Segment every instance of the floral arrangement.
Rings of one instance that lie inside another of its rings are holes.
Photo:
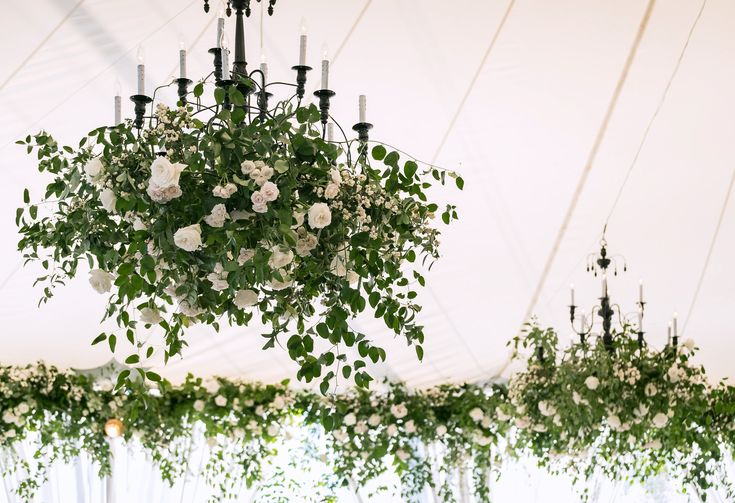
[[[81,261],[89,264],[89,283],[100,294],[110,294],[106,317],[114,320],[120,329],[94,338],[93,344],[106,342],[113,353],[123,335],[134,348],[124,361],[138,366],[142,376],[156,381],[157,375],[141,369],[160,349],[140,335],[140,328],[161,327],[164,333],[163,360],[183,352],[185,327],[197,322],[219,329],[221,322],[244,326],[256,318],[272,331],[264,335],[264,349],[282,345],[299,367],[296,377],[307,382],[320,378],[324,392],[338,373],[365,388],[371,380],[364,360],[385,361],[386,351],[349,326],[349,320],[370,307],[386,326],[415,347],[420,360],[423,354],[424,328],[417,322],[416,285],[424,286],[423,268],[439,256],[439,233],[431,224],[440,207],[427,199],[431,178],[445,184],[447,173],[461,190],[463,179],[431,165],[422,170],[412,158],[401,163],[400,154],[377,144],[370,153],[365,142],[330,142],[323,139],[319,127],[320,111],[313,105],[295,107],[288,102],[279,103],[264,120],[245,121],[245,97],[234,87],[214,91],[215,104],[210,107],[198,103],[174,109],[159,104],[147,127],[138,133],[130,120],[113,128],[98,128],[80,141],[78,148],[62,147],[44,131],[18,142],[37,154],[39,171],[53,175],[42,202],[32,204],[28,189],[15,218],[22,236],[19,246],[27,261],[38,261],[47,272],[37,280],[46,285],[42,302],[53,296],[52,288],[76,276]],[[455,207],[447,204],[440,217],[447,224],[457,217]],[[357,346],[360,358],[348,362],[343,347]],[[205,89],[202,83],[193,90],[198,101]],[[206,123],[200,116],[215,113]],[[236,108],[222,106],[225,100]],[[124,372],[121,383],[130,379]]]
[[[143,450],[158,465],[162,478],[172,484],[189,470],[188,459],[198,430],[208,446],[208,460],[203,463],[200,473],[222,498],[237,493],[242,484],[249,486],[263,481],[262,464],[275,454],[273,444],[289,436],[293,424],[310,433],[302,441],[311,445],[319,435],[328,437],[326,462],[330,476],[321,483],[334,490],[350,480],[362,486],[382,475],[391,461],[401,480],[401,491],[408,500],[415,499],[426,484],[438,487],[442,502],[456,501],[452,483],[461,471],[473,470],[475,495],[487,502],[487,477],[498,454],[495,448],[508,426],[492,420],[492,411],[504,400],[504,390],[498,386],[446,385],[422,392],[411,392],[399,384],[386,383],[384,392],[355,391],[349,394],[326,397],[317,393],[289,390],[286,382],[276,385],[263,385],[219,378],[205,381],[189,376],[181,385],[173,385],[162,378],[150,389],[140,380],[131,384],[139,389],[116,389],[113,380],[58,369],[42,364],[23,367],[0,367],[0,448],[10,461],[0,466],[4,475],[20,470],[24,480],[16,490],[21,497],[30,498],[44,481],[47,468],[57,459],[70,461],[82,451],[89,453],[98,464],[100,475],[110,474],[110,450],[104,428],[111,417],[121,421],[123,440]],[[27,440],[37,449],[33,457],[39,461],[34,467],[24,463],[12,446]],[[145,407],[139,396],[146,394]]]
[[[662,471],[680,482],[683,488],[692,488],[701,493],[714,486],[725,487],[733,497],[721,463],[732,444],[732,407],[723,407],[724,384],[719,391],[711,388],[703,367],[691,363],[695,348],[691,339],[678,347],[669,345],[660,353],[631,337],[632,330],[627,325],[622,333],[614,334],[614,345],[612,350],[601,341],[578,342],[563,350],[558,347],[558,337],[553,330],[530,326],[527,332],[513,341],[517,358],[528,358],[527,370],[512,376],[508,390],[509,401],[499,407],[498,418],[514,422],[515,430],[513,441],[516,452],[531,454],[542,464],[585,481],[597,473],[614,480],[631,480],[641,482]],[[525,348],[532,348],[532,354],[523,356]]]
[[[326,476],[318,484],[328,492],[348,483],[365,488],[385,474],[390,466],[399,477],[402,498],[413,501],[428,486],[442,503],[462,500],[457,488],[467,486],[478,501],[488,501],[491,478],[500,476],[503,459],[530,457],[552,472],[572,475],[585,492],[584,482],[597,474],[613,480],[642,483],[662,471],[705,498],[707,488],[722,489],[732,498],[732,486],[725,477],[723,462],[735,449],[735,388],[722,383],[711,388],[703,368],[691,363],[695,348],[691,340],[658,353],[622,333],[614,336],[614,354],[601,342],[589,341],[561,350],[554,330],[532,326],[513,341],[517,359],[527,361],[526,369],[513,375],[507,384],[443,385],[424,390],[410,390],[399,383],[385,382],[371,390],[356,388],[339,395],[290,390],[287,381],[273,386],[214,377],[206,381],[189,375],[179,386],[160,378],[156,383],[134,379],[129,388],[116,387],[114,380],[57,369],[43,364],[0,368],[0,452],[1,473],[19,472],[23,481],[16,491],[29,498],[42,483],[48,466],[56,459],[68,461],[84,450],[98,463],[101,475],[110,472],[110,449],[105,437],[105,424],[112,418],[122,421],[124,440],[141,449],[158,465],[163,479],[172,483],[183,475],[194,442],[206,440],[209,456],[200,473],[222,498],[236,492],[241,485],[264,484],[263,464],[274,457],[276,444],[297,430],[304,453],[312,464],[324,463]],[[14,447],[20,441],[32,442],[36,450],[32,463],[19,458]],[[276,480],[269,478],[270,490],[278,491]],[[317,440],[324,447],[314,453]]]

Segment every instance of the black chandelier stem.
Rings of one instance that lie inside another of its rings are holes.
[[[222,49],[218,47],[212,48],[207,51],[213,55],[214,72],[215,80],[217,83],[221,81],[223,77],[222,58]]]
[[[187,102],[186,97],[188,93],[188,88],[192,83],[191,79],[183,78],[179,78],[174,81],[177,83],[177,91],[180,103],[183,107]]]
[[[247,7],[249,7],[249,1],[243,0],[233,0],[232,3],[235,9],[236,22],[235,45],[235,57],[233,67],[233,73],[239,76],[247,77],[247,66],[245,48],[245,37],[243,15],[243,10]]]
[[[314,95],[319,98],[319,106],[321,114],[320,119],[323,126],[323,132],[326,131],[326,127],[329,117],[330,99],[337,94],[333,91],[328,89],[322,89],[314,92]]]
[[[147,105],[153,101],[151,97],[144,95],[132,95],[130,98],[135,104],[134,108],[135,118],[133,122],[135,127],[139,130],[142,128]]]

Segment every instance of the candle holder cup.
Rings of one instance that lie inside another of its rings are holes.
[[[306,75],[312,68],[308,66],[304,65],[296,65],[291,68],[297,72],[297,80],[296,78],[297,86],[296,94],[300,101],[304,97],[305,91],[305,86],[307,79]]]
[[[367,143],[369,140],[369,131],[374,126],[370,123],[365,122],[361,122],[354,125],[352,129],[358,133],[358,139],[363,143]]]
[[[177,90],[179,101],[182,106],[187,103],[186,97],[188,93],[188,88],[193,82],[192,80],[185,78],[179,78],[174,81],[177,83]]]
[[[319,98],[319,106],[321,114],[320,118],[323,126],[326,127],[329,117],[330,99],[337,94],[333,91],[328,89],[322,89],[314,92],[314,95]]]
[[[129,98],[135,103],[134,110],[135,116],[134,123],[135,127],[140,130],[143,125],[143,121],[147,106],[147,105],[153,101],[151,97],[144,95],[133,95]]]

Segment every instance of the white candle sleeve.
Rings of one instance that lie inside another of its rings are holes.
[[[225,21],[223,17],[219,17],[217,21],[217,39],[216,46],[217,48],[221,48],[221,43],[224,32],[224,25]]]
[[[307,39],[307,35],[303,34],[300,37],[299,63],[300,66],[305,66],[306,62],[306,55]]]
[[[322,60],[321,85],[321,89],[329,89],[329,60]]]
[[[114,97],[114,123],[117,127],[122,121],[121,116],[121,96],[118,95]]]
[[[327,141],[329,142],[333,142],[333,137],[334,131],[333,126],[334,128],[334,124],[330,122],[330,123],[327,124]]]
[[[260,69],[263,75],[263,80],[266,84],[268,81],[268,67],[267,63],[264,62],[260,64]]]
[[[360,95],[359,98],[359,122],[361,123],[365,123],[366,121],[366,96],[364,95]]]
[[[145,67],[142,63],[137,66],[137,90],[139,95],[145,95]]]
[[[186,67],[186,50],[182,48],[179,52],[180,58],[180,78],[182,79],[186,79],[187,70]]]

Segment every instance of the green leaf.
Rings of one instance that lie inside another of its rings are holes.
[[[411,160],[410,160],[405,163],[404,167],[404,171],[406,175],[409,179],[412,179],[418,169],[418,167],[417,163]]]
[[[108,344],[110,348],[110,350],[113,354],[115,352],[117,337],[113,334],[111,334],[108,339]]]
[[[372,156],[374,159],[379,161],[385,158],[387,152],[385,147],[382,145],[377,145],[373,147],[372,152]]]
[[[24,189],[23,198],[24,203],[27,204],[30,202],[30,198],[29,191],[26,187],[26,189]]]
[[[387,165],[393,167],[397,167],[397,164],[400,157],[398,153],[394,151],[392,151],[386,156],[383,162]]]
[[[135,354],[129,356],[125,359],[125,363],[128,364],[134,364],[139,363],[140,357],[139,359],[139,355]]]
[[[458,176],[455,180],[456,186],[461,190],[463,190],[464,186],[464,179]]]
[[[91,345],[95,345],[107,339],[107,335],[103,333],[99,335],[92,341]]]
[[[201,83],[196,84],[193,90],[193,92],[194,96],[198,98],[199,97],[203,94],[204,89],[204,85],[200,82]]]
[[[159,382],[161,381],[161,377],[160,375],[156,373],[151,371],[147,371],[146,373],[146,377],[150,380],[155,382]]]
[[[226,94],[225,95],[225,90],[219,87],[215,89],[214,94],[215,100],[217,104],[222,104],[224,101]]]

